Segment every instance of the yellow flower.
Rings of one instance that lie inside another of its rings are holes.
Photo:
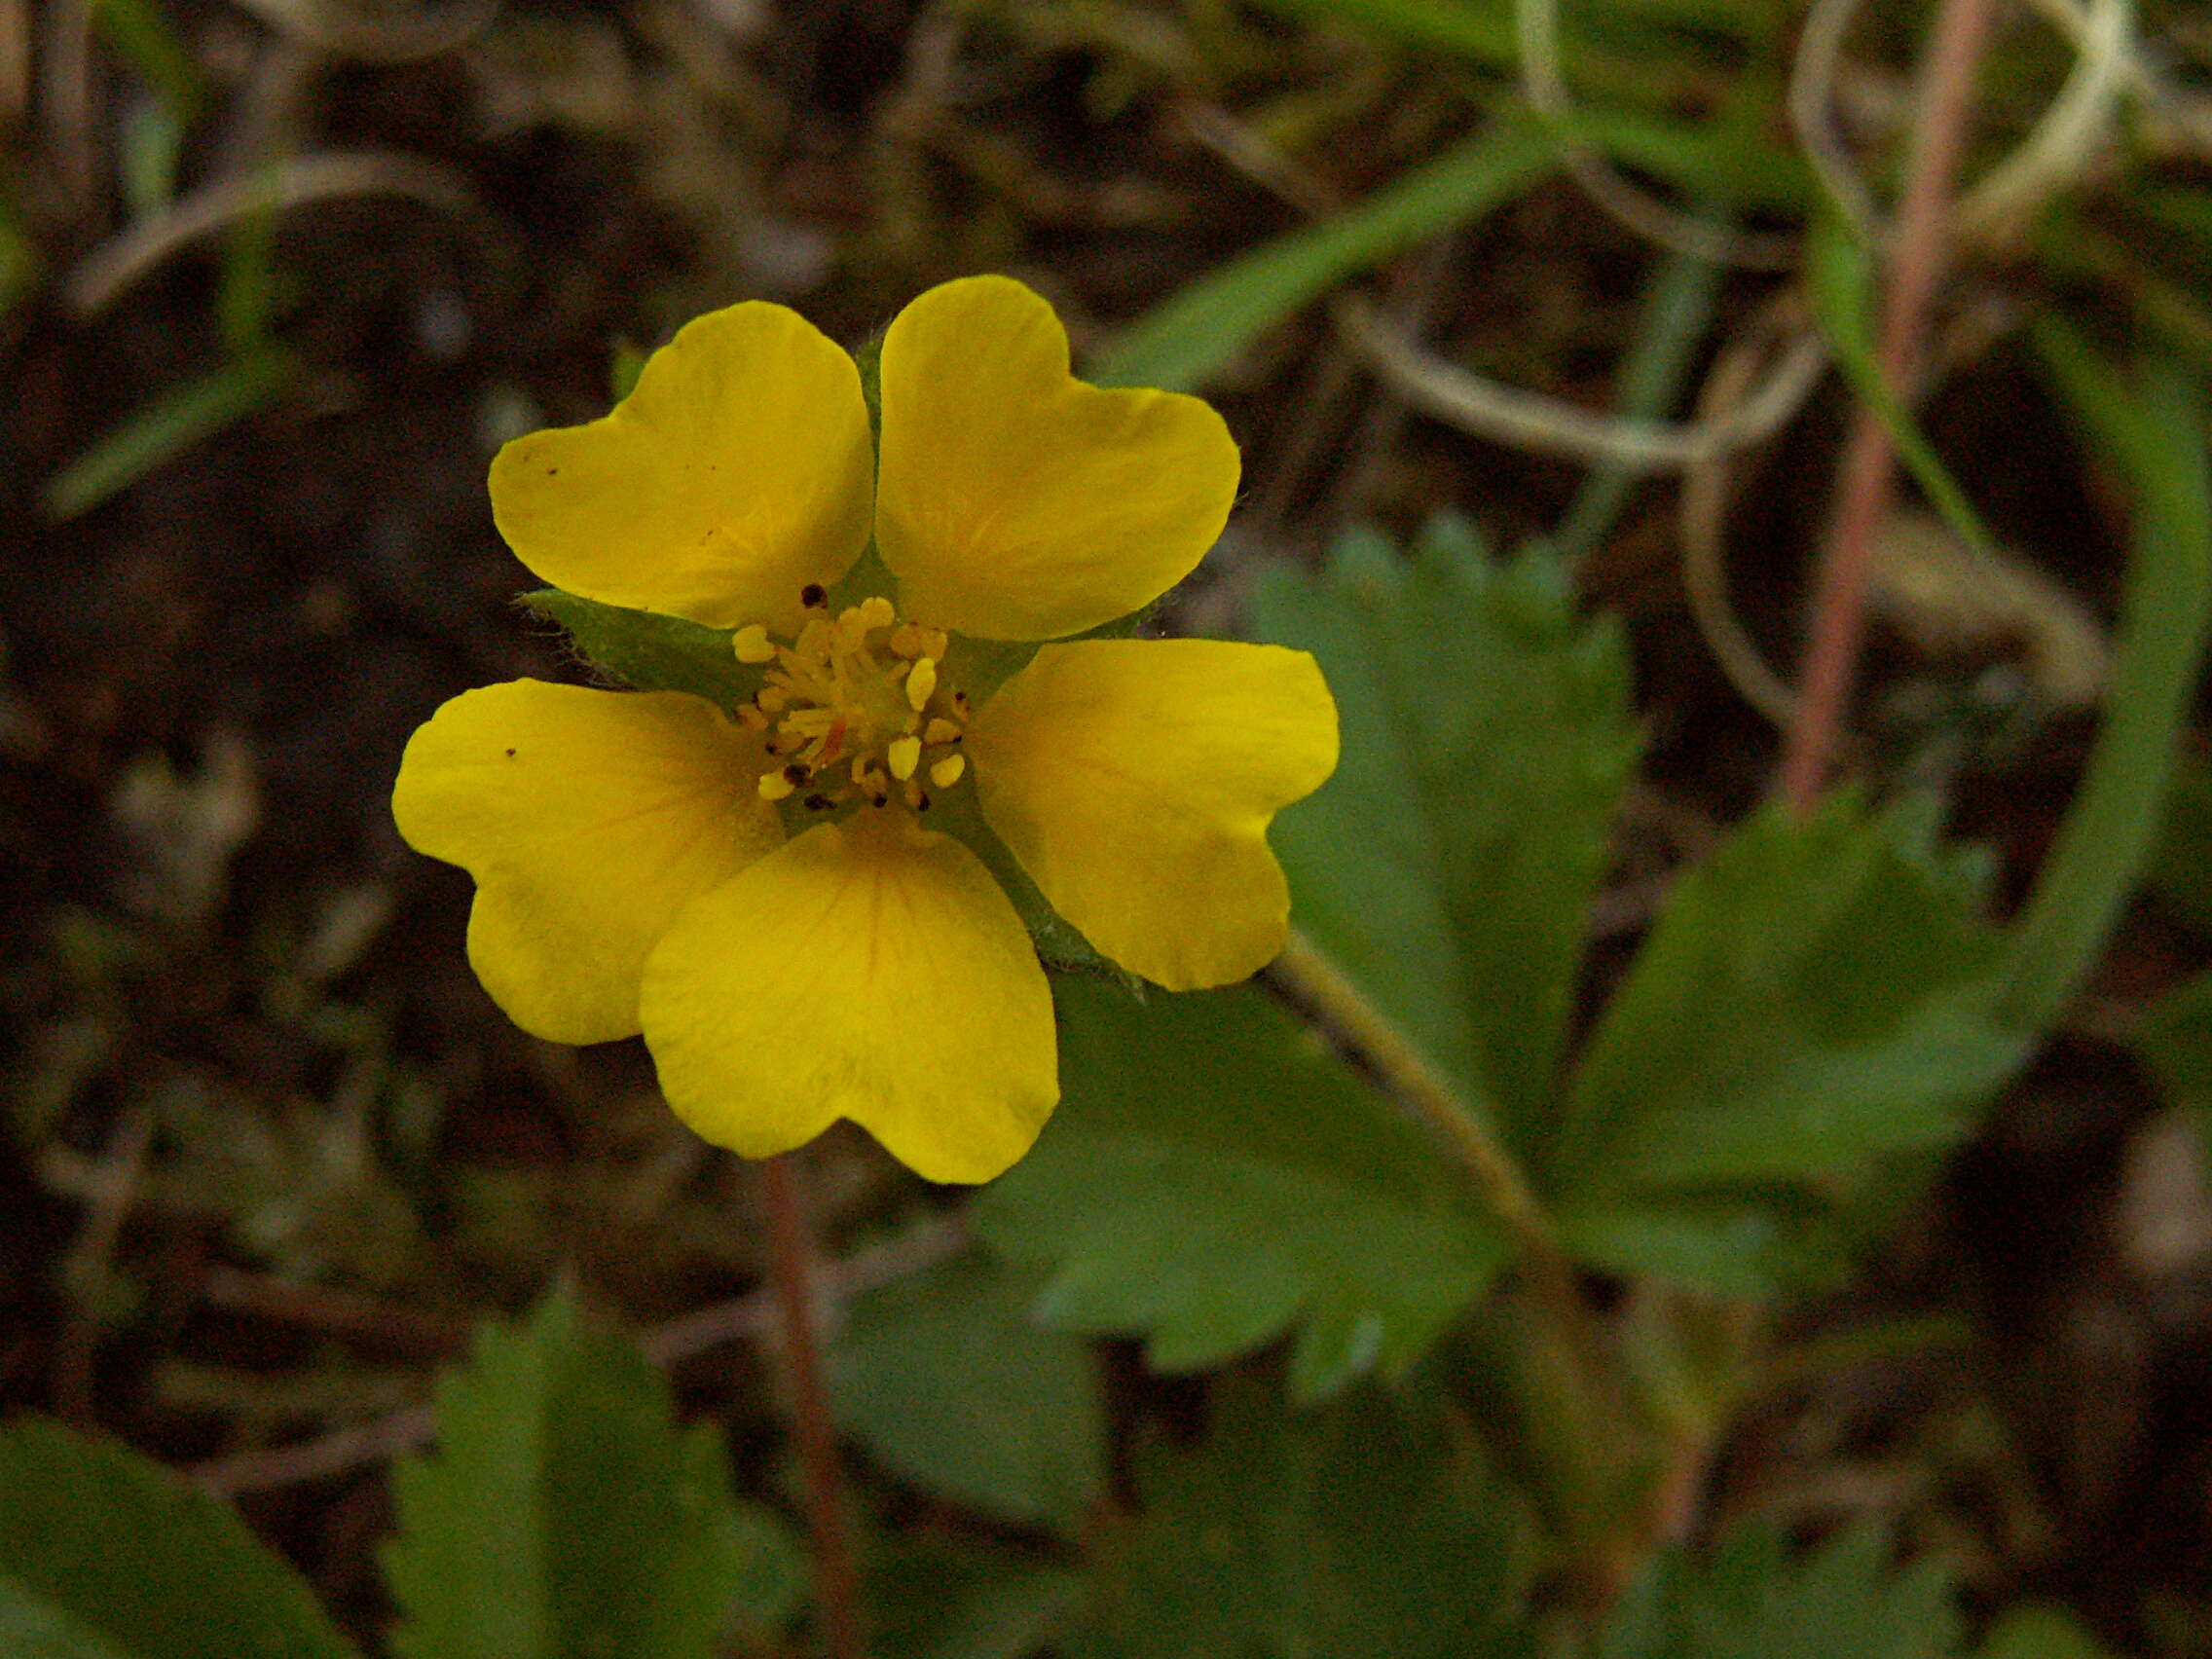
[[[896,317],[880,347],[880,446],[854,359],[789,309],[750,302],[695,319],[646,364],[632,394],[603,420],[508,443],[490,473],[497,524],[525,566],[571,594],[724,628],[758,689],[732,709],[677,691],[619,692],[524,681],[463,692],[410,741],[394,793],[395,817],[409,843],[476,876],[468,953],[487,991],[524,1030],[569,1044],[645,1034],[672,1107],[705,1138],[754,1157],[788,1150],[849,1116],[926,1178],[989,1180],[1025,1153],[1058,1096],[1050,987],[1017,911],[972,844],[1006,853],[1102,955],[1171,990],[1223,984],[1250,975],[1281,948],[1288,890],[1264,835],[1275,810],[1318,788],[1337,761],[1336,709],[1310,656],[1276,647],[1198,640],[1071,639],[1147,605],[1194,569],[1223,528],[1238,480],[1238,453],[1217,414],[1195,397],[1090,387],[1071,378],[1066,338],[1048,303],[1013,279],[984,276],[933,288]]]

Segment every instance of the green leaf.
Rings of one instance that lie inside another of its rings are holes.
[[[2047,1604],[2024,1604],[2007,1610],[1994,1622],[1979,1650],[1980,1659],[2115,1659],[2111,1649],[2093,1638],[2069,1610]]]
[[[1401,1372],[1496,1273],[1505,1248],[1490,1224],[1462,1199],[1453,1171],[1400,1112],[1354,1079],[1283,1013],[1251,987],[1155,998],[1148,1006],[1098,980],[1065,977],[1059,986],[1064,1098],[1031,1155],[980,1195],[975,1216],[983,1239],[1008,1256],[1051,1270],[1036,1309],[1048,1323],[1073,1330],[1144,1336],[1153,1366],[1175,1372],[1214,1365],[1296,1329],[1291,1374],[1301,1398],[1321,1398],[1375,1366]]]
[[[838,1418],[892,1468],[920,1486],[1000,1520],[1073,1531],[1102,1489],[1105,1457],[1105,1419],[1094,1362],[1084,1342],[1040,1328],[1027,1312],[1035,1289],[980,1256],[967,1256],[924,1274],[884,1285],[853,1298],[830,1359]]]
[[[923,1536],[892,1541],[872,1567],[869,1582],[871,1608],[869,1631],[873,1651],[901,1659],[1028,1659],[1065,1625],[1081,1604],[1084,1580],[1070,1570],[965,1540]]]
[[[2024,1057],[2026,1040],[1998,1026],[1987,1013],[1986,979],[1999,940],[1977,917],[1973,861],[1916,847],[1843,793],[1802,820],[1774,805],[1746,821],[1707,862],[1683,874],[1581,1059],[1552,1174],[1572,1235],[1589,1235],[1663,1216],[1677,1235],[1651,1271],[1680,1272],[1683,1235],[1753,1232],[1760,1252],[1788,1245],[1767,1187],[1809,1189],[1866,1183],[1884,1157],[1945,1147],[1969,1126],[1971,1112]]]
[[[15,1659],[350,1659],[356,1652],[323,1613],[306,1583],[287,1562],[258,1541],[227,1504],[186,1487],[164,1468],[119,1443],[83,1436],[55,1423],[31,1418],[0,1427],[0,1649]]]
[[[778,1523],[732,1500],[720,1437],[710,1424],[680,1435],[664,1380],[627,1342],[585,1326],[569,1295],[556,1291],[522,1326],[489,1325],[479,1332],[471,1362],[447,1374],[437,1391],[438,1443],[434,1453],[401,1462],[394,1476],[400,1533],[384,1554],[387,1576],[404,1616],[392,1645],[401,1659],[704,1659],[733,1619],[770,1627],[790,1612],[791,1549]]]
[[[2190,978],[2166,992],[2142,1013],[2128,1036],[2130,1045],[2169,1104],[2194,1113],[2212,1129],[2212,972]]]
[[[2011,934],[1997,1003],[2002,1015],[2020,1031],[2039,1032],[2056,1018],[2101,954],[2157,841],[2182,730],[2188,719],[2212,620],[2212,473],[2207,467],[2205,413],[2196,387],[2175,371],[2152,369],[2131,386],[2062,326],[2048,322],[2036,336],[2046,363],[2094,439],[2124,474],[2135,496],[2136,514],[2103,724],[2082,783]]]
[[[1497,125],[1332,218],[1251,250],[1189,286],[1116,337],[1088,366],[1096,384],[1186,389],[1199,386],[1232,361],[1255,338],[1336,284],[1412,245],[1493,211],[1551,168],[1554,145],[1550,137],[1524,127]]]
[[[1937,1563],[1924,1562],[1893,1572],[1887,1528],[1865,1523],[1841,1532],[1805,1560],[1791,1561],[1781,1529],[1755,1524],[1739,1528],[1722,1539],[1707,1562],[1692,1564],[1677,1555],[1664,1560],[1626,1596],[1597,1648],[1596,1659],[1946,1659],[1960,1651],[1961,1624],[1949,1576]]]
[[[682,691],[703,697],[726,709],[749,699],[758,687],[759,672],[737,662],[729,643],[733,630],[717,629],[674,616],[602,604],[555,589],[539,589],[521,596],[519,604],[562,627],[578,655],[633,689]]]
[[[48,516],[59,522],[81,515],[240,420],[273,404],[292,384],[299,371],[298,359],[280,349],[268,348],[237,358],[222,368],[153,402],[109,430],[46,484],[41,500]]]
[[[1213,1425],[1203,1444],[1187,1452],[1154,1441],[1136,1454],[1143,1516],[1110,1546],[1110,1578],[1081,1654],[1088,1659],[1498,1659],[1533,1653],[1533,1641],[1509,1616],[1515,1532],[1511,1507],[1425,1394],[1401,1398],[1370,1385],[1320,1411],[1288,1417],[1263,1384],[1238,1377],[1215,1390]]]
[[[1345,536],[1318,580],[1276,567],[1259,583],[1252,615],[1261,634],[1315,652],[1340,706],[1343,760],[1327,786],[1279,817],[1272,836],[1291,879],[1299,925],[1417,1046],[1527,1145],[1548,1122],[1592,898],[1608,854],[1610,820],[1638,754],[1624,644],[1614,623],[1578,617],[1563,565],[1540,547],[1495,563],[1457,521],[1438,520],[1419,537],[1408,562],[1370,533]]]
[[[2198,930],[2212,932],[2212,767],[2193,756],[2178,760],[2165,802],[2162,825],[2144,874],[2144,884]]]

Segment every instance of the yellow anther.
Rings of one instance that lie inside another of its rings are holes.
[[[767,715],[762,709],[750,703],[739,706],[736,712],[739,721],[750,730],[764,731],[768,724]]]
[[[911,660],[927,653],[928,632],[913,623],[903,623],[894,630],[888,642],[890,649],[898,655]]]
[[[950,789],[965,772],[966,762],[964,755],[956,753],[937,760],[931,767],[929,773],[932,782],[940,790]]]
[[[915,662],[906,679],[905,692],[908,705],[916,712],[923,710],[936,690],[939,677],[936,661],[932,657],[924,656]]]
[[[757,786],[758,797],[766,801],[778,801],[790,796],[794,791],[794,784],[780,771],[761,774]]]
[[[909,735],[895,740],[887,746],[886,756],[892,776],[903,782],[912,777],[920,761],[922,747],[920,737]]]
[[[897,619],[895,607],[889,599],[879,595],[865,600],[856,609],[865,627],[869,630],[890,627]]]
[[[789,694],[782,686],[771,684],[762,688],[756,696],[759,709],[768,714],[780,713],[789,706]]]
[[[732,649],[738,661],[749,664],[764,663],[773,659],[776,653],[775,647],[769,640],[764,626],[755,623],[738,629],[731,637]]]
[[[925,744],[938,745],[958,742],[963,738],[963,728],[952,720],[941,719],[931,719],[925,727],[923,733]]]

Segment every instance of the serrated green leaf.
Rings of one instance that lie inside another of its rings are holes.
[[[1105,1418],[1093,1358],[1082,1341],[1041,1328],[1027,1312],[1035,1287],[986,1259],[968,1255],[932,1272],[884,1285],[853,1298],[830,1359],[838,1419],[892,1468],[918,1485],[1003,1521],[1073,1530],[1102,1489],[1105,1457]]]
[[[45,1419],[20,1419],[0,1428],[0,1650],[16,1659],[351,1659],[356,1652],[323,1613],[304,1580],[283,1559],[261,1543],[225,1503],[186,1487],[162,1466],[118,1443],[84,1436]]]
[[[1187,1451],[1155,1442],[1136,1454],[1143,1516],[1109,1545],[1109,1577],[1080,1653],[1090,1659],[1502,1659],[1534,1651],[1508,1604],[1515,1532],[1511,1505],[1453,1435],[1429,1396],[1399,1397],[1369,1385],[1317,1412],[1288,1416],[1264,1384],[1239,1377],[1216,1389],[1211,1429],[1202,1445]]]
[[[1204,1368],[1297,1330],[1293,1366],[1304,1397],[1321,1398],[1368,1369],[1402,1370],[1496,1273],[1505,1248],[1490,1223],[1468,1206],[1449,1166],[1397,1110],[1357,1081],[1286,1014],[1250,987],[1136,1001],[1106,983],[1070,977],[1058,985],[1064,1097],[1034,1151],[979,1197],[975,1217],[983,1239],[1008,1256],[1051,1270],[1037,1311],[1050,1325],[1145,1337],[1151,1363],[1166,1372]]]
[[[394,1479],[400,1532],[384,1553],[387,1576],[403,1615],[392,1648],[403,1659],[705,1659],[732,1620],[772,1625],[789,1607],[739,1605],[741,1592],[773,1598],[791,1575],[775,1559],[782,1529],[762,1513],[743,1511],[732,1498],[720,1438],[710,1424],[680,1434],[665,1381],[626,1341],[586,1327],[568,1294],[556,1291],[523,1325],[487,1325],[478,1335],[470,1362],[446,1374],[437,1391],[438,1441],[434,1452],[400,1463]]]
[[[1721,1540],[1708,1561],[1692,1564],[1677,1556],[1663,1560],[1625,1599],[1598,1646],[1596,1659],[1949,1659],[1960,1650],[1961,1624],[1949,1576],[1937,1563],[1924,1562],[1893,1571],[1888,1529],[1870,1522],[1846,1530],[1802,1561],[1789,1559],[1781,1530],[1757,1524],[1741,1527]]]
[[[1620,1229],[1619,1218],[1666,1217],[1676,1235],[1649,1271],[1679,1272],[1684,1234],[1749,1232],[1763,1252],[1779,1244],[1754,1218],[1783,1219],[1768,1189],[1864,1184],[1885,1157],[1945,1147],[1969,1126],[1971,1112],[2023,1058],[2028,1040],[1999,1027],[1987,1012],[1986,977],[2000,942],[1973,911],[1974,884],[1961,864],[1911,847],[1846,794],[1802,820],[1774,805],[1746,821],[1705,864],[1684,873],[1604,1017],[1577,1069],[1552,1177],[1572,1235]]]
[[[715,629],[675,616],[601,604],[555,589],[540,589],[521,596],[521,605],[562,627],[578,655],[634,689],[682,691],[701,696],[726,709],[749,699],[759,684],[759,673],[737,663],[729,644],[732,630]]]
[[[1314,652],[1340,707],[1344,756],[1332,781],[1279,817],[1272,837],[1291,877],[1299,924],[1406,1035],[1525,1145],[1537,1139],[1550,1115],[1591,898],[1607,857],[1610,819],[1638,754],[1624,644],[1615,625],[1579,618],[1562,564],[1540,548],[1504,563],[1489,559],[1463,525],[1442,519],[1420,536],[1408,562],[1371,534],[1345,537],[1319,579],[1276,568],[1260,582],[1252,613],[1262,635]]]

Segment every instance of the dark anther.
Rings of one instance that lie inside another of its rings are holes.
[[[801,763],[793,762],[783,767],[783,777],[796,788],[811,783],[813,774],[810,768]]]
[[[930,795],[925,792],[918,793],[915,803],[916,811],[926,811],[930,809],[932,803]]]
[[[818,583],[808,583],[801,589],[800,598],[802,606],[808,608],[819,608],[827,603],[827,592],[825,587]]]
[[[807,809],[818,812],[830,809],[834,803],[828,795],[820,793],[812,793],[804,797],[803,804]]]
[[[878,793],[871,796],[873,805],[879,808],[887,807],[889,800],[888,795]]]
[[[508,757],[514,757],[517,754],[517,749],[510,747],[505,750],[505,753]]]

